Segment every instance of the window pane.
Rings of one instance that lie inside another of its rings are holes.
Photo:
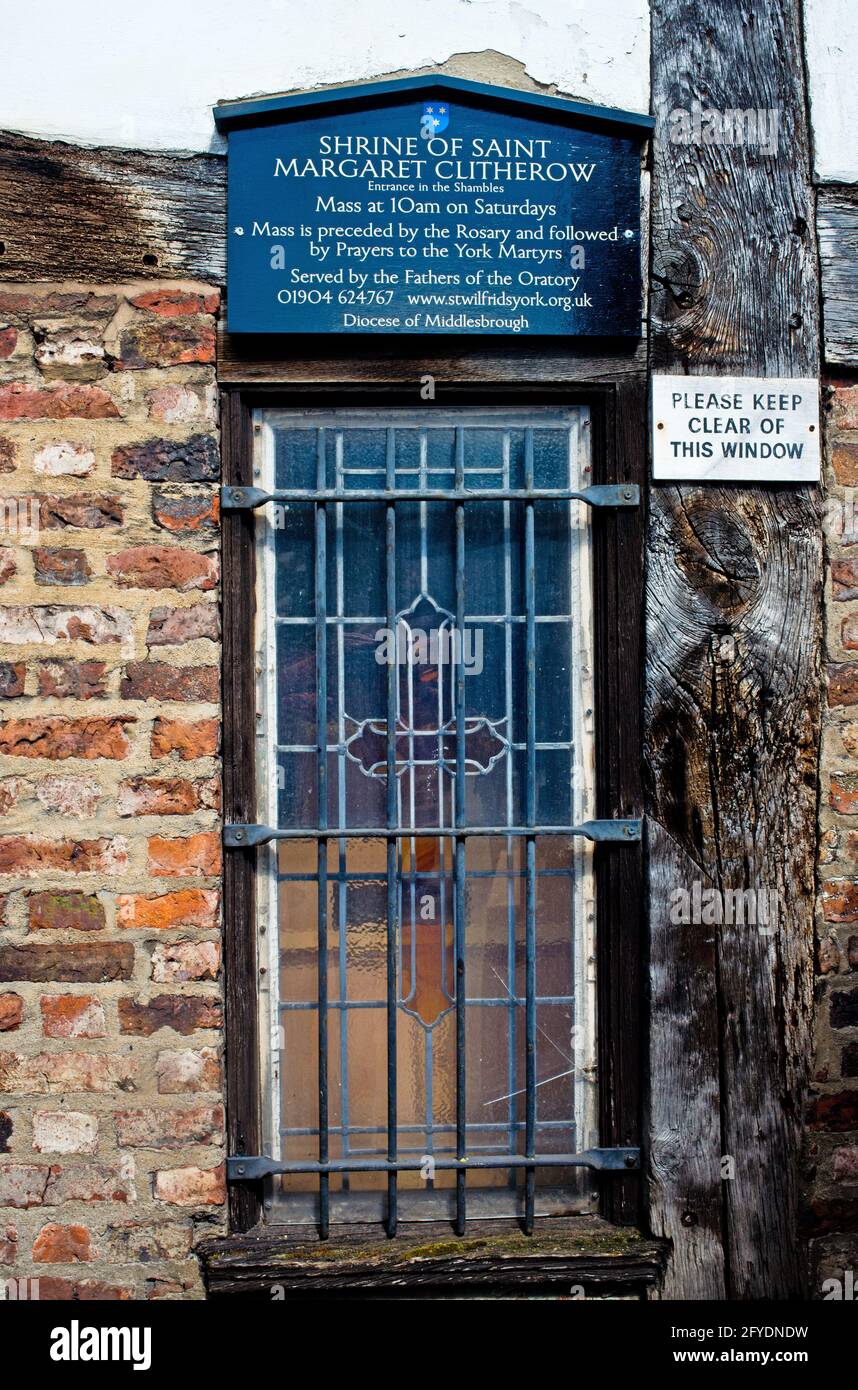
[[[386,634],[385,505],[373,501],[326,505],[327,820],[330,827],[387,826],[387,656],[396,659],[396,805],[400,827],[451,827],[455,821],[455,662],[461,649],[465,666],[465,814],[468,827],[521,826],[526,816],[524,505],[491,499],[465,505],[465,630],[456,631],[455,504],[447,501],[403,502],[396,507],[396,625]],[[320,468],[327,488],[382,489],[392,447],[397,489],[454,487],[458,430],[462,430],[465,486],[472,489],[524,487],[527,431],[532,431],[535,487],[586,487],[589,431],[585,410],[526,413],[264,412],[262,462],[265,486],[313,488]],[[387,1149],[387,849],[385,839],[331,840],[326,860],[330,1157],[384,1157]],[[525,1150],[525,841],[499,834],[468,839],[466,853],[467,1154],[523,1154]],[[456,1154],[456,1085],[453,839],[405,837],[397,841],[397,996],[398,1152],[402,1158]],[[579,502],[536,503],[536,823],[563,827],[594,815],[588,514]],[[592,893],[589,848],[579,839],[546,836],[537,840],[537,1153],[572,1153],[596,1143],[594,1123]],[[261,576],[260,670],[268,696],[260,774],[271,823],[308,830],[317,824],[315,522],[312,502],[259,512]],[[262,908],[269,944],[272,1033],[270,1147],[285,1160],[318,1157],[318,1070],[317,847],[308,840],[282,843],[268,852],[271,889]],[[579,1170],[537,1169],[538,1185],[564,1189],[575,1210],[587,1209],[591,1181]],[[522,1171],[474,1168],[467,1186],[508,1193],[512,1212]],[[418,1173],[400,1173],[400,1189],[420,1200],[455,1187],[455,1173],[438,1169],[431,1183]],[[332,1194],[382,1193],[386,1173],[332,1176]],[[284,1219],[303,1219],[297,1194],[318,1189],[314,1175],[288,1175],[274,1186],[295,1198]]]

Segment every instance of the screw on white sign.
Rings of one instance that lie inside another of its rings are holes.
[[[819,482],[820,471],[819,383],[813,378],[745,378],[660,375],[652,378],[653,477],[656,481],[679,480],[722,482]]]

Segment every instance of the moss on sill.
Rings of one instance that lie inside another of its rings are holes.
[[[268,1226],[243,1235],[206,1242],[200,1252],[212,1272],[237,1262],[311,1272],[313,1268],[356,1267],[378,1271],[419,1265],[497,1262],[561,1262],[596,1259],[660,1263],[662,1244],[645,1237],[633,1228],[612,1226],[596,1218],[582,1218],[575,1220],[547,1221],[530,1237],[518,1230],[490,1231],[459,1238],[438,1230],[437,1238],[427,1240],[428,1231],[401,1233],[389,1241],[375,1231],[332,1241],[304,1240],[297,1244],[294,1233],[284,1227]]]

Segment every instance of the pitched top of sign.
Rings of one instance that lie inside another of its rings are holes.
[[[255,126],[320,114],[338,107],[345,110],[356,105],[389,103],[404,95],[415,96],[421,93],[450,92],[463,104],[488,104],[529,114],[533,118],[551,118],[608,128],[621,128],[643,140],[653,128],[654,120],[650,115],[594,105],[512,88],[498,87],[440,74],[424,75],[272,97],[219,103],[212,109],[216,126],[223,133],[240,126]]]

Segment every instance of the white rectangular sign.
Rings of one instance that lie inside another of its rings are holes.
[[[760,482],[819,482],[820,475],[819,381],[809,378],[769,378],[654,375],[652,381],[653,478],[657,480]]]

